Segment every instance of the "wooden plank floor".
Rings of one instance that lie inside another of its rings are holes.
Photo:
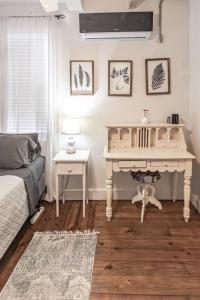
[[[35,231],[60,230],[75,230],[94,229],[99,232],[93,274],[91,300],[200,300],[200,215],[192,208],[191,221],[189,224],[185,224],[182,215],[182,210],[183,202],[178,200],[175,204],[171,201],[162,201],[163,208],[162,212],[151,206],[148,207],[144,223],[140,224],[141,205],[133,206],[130,201],[113,201],[113,219],[109,224],[106,220],[105,215],[105,201],[91,201],[88,206],[86,212],[86,218],[82,219],[82,209],[81,202],[77,201],[72,201],[60,206],[60,218],[55,218],[55,204],[45,204],[45,212],[39,221],[34,225],[26,224],[19,236],[3,259],[0,264],[0,289],[2,289],[7,280],[31,239]]]

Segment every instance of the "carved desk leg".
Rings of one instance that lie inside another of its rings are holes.
[[[177,198],[177,194],[178,180],[178,173],[176,170],[173,175],[173,189],[172,198],[174,202],[175,202]]]
[[[106,163],[106,183],[107,199],[106,216],[109,222],[111,220],[112,214],[112,162],[108,161]]]
[[[187,161],[186,162],[186,167],[184,177],[184,207],[183,212],[184,218],[186,223],[189,222],[190,216],[190,193],[191,187],[190,189],[191,183],[192,166],[192,162],[193,161],[189,160]]]

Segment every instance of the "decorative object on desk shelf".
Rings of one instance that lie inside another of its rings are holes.
[[[122,61],[116,60],[109,60],[108,63],[108,95],[111,96],[132,96],[132,61],[128,61],[126,60]]]
[[[179,115],[177,114],[172,114],[171,120],[172,122],[172,124],[179,124]]]
[[[78,61],[74,60],[76,61],[70,61],[70,91],[71,95],[93,95],[94,93],[94,61]]]
[[[146,78],[146,94],[149,95],[155,95],[170,94],[171,90],[170,89],[170,59],[168,58],[162,58],[158,59],[147,59],[145,60]]]
[[[79,120],[77,119],[70,119],[66,118],[65,120],[64,118],[62,129],[62,133],[65,134],[69,135],[67,149],[67,153],[70,154],[76,153],[76,151],[74,135],[76,135],[80,133],[80,127]]]
[[[171,123],[171,117],[169,115],[167,118],[167,123]]]
[[[149,122],[149,110],[148,109],[144,109],[143,111],[144,115],[142,119],[142,123],[144,124],[148,124]]]
[[[57,232],[36,232],[24,253],[20,259],[17,266],[12,273],[2,291],[0,295],[0,299],[27,299],[31,300],[36,299],[70,299],[89,300],[90,296],[92,276],[97,239],[96,232],[84,231],[86,232],[75,232],[59,231]]]

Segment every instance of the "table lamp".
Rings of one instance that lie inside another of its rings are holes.
[[[67,148],[66,150],[68,154],[72,154],[76,153],[76,151],[74,135],[76,135],[80,133],[80,128],[79,119],[64,119],[62,129],[62,133],[65,134],[69,135],[68,139],[68,143]]]

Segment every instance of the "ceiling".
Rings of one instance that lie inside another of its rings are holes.
[[[45,12],[40,3],[40,0],[0,0],[0,16],[17,15],[23,15],[30,14],[30,10],[35,15],[46,13]],[[82,0],[85,11],[89,12],[108,11],[128,11],[129,7],[130,0]],[[136,0],[139,4],[137,9],[141,10],[147,9],[151,9],[151,5],[153,8],[158,1],[159,0],[150,0],[152,1],[144,0]],[[69,11],[66,5],[68,0],[58,0],[60,4],[59,8],[59,12],[62,13],[62,12],[66,13]]]
[[[29,3],[36,3],[40,1],[38,0],[0,0],[0,4],[11,4],[24,3],[28,4]]]
[[[29,4],[36,3],[40,3],[40,0],[0,0],[0,4],[16,4],[21,3],[19,4],[23,3],[27,4],[31,3]],[[59,0],[60,4],[61,3],[65,0]]]

